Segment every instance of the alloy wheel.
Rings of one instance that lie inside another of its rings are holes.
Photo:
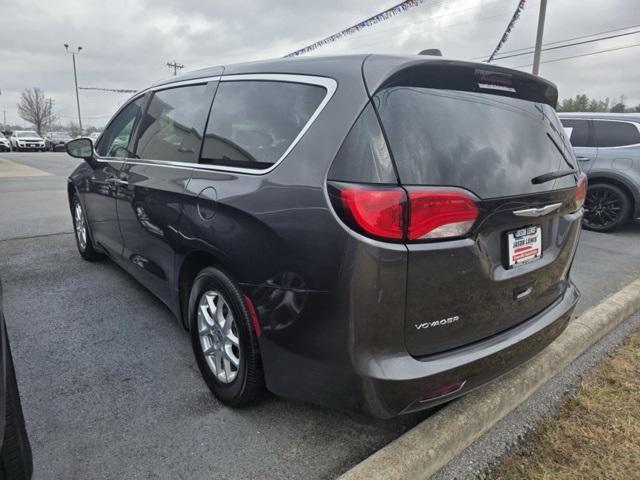
[[[87,244],[87,229],[85,219],[83,212],[82,207],[80,203],[76,203],[74,211],[74,219],[76,236],[79,244],[80,250],[85,251]]]
[[[197,322],[198,332],[201,348],[209,368],[219,381],[226,384],[233,382],[237,377],[240,364],[241,352],[237,328],[233,313],[228,303],[219,291],[210,290],[205,292],[201,297],[198,305]]]
[[[588,188],[585,204],[584,222],[589,226],[596,228],[606,228],[618,222],[623,209],[623,201],[615,192],[608,188],[595,185]]]

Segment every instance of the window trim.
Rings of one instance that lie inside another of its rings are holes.
[[[180,87],[214,82],[241,81],[268,81],[288,83],[297,83],[321,86],[325,88],[325,96],[309,119],[279,159],[267,168],[257,169],[258,168],[237,167],[214,164],[192,163],[178,162],[162,160],[102,157],[98,156],[94,149],[94,156],[98,162],[161,166],[171,168],[180,168],[250,174],[255,175],[264,175],[275,169],[289,154],[309,129],[334,95],[337,88],[337,81],[333,78],[309,75],[289,74],[256,74],[238,74],[199,78],[150,87],[135,94],[114,114],[113,119],[133,101],[148,93]]]
[[[598,138],[595,121],[605,122],[616,123],[625,123],[633,125],[637,130],[640,135],[640,124],[634,121],[630,120],[608,119],[596,118],[592,118],[594,139],[597,149],[622,149],[640,146],[640,142],[632,144],[614,146],[602,147],[598,145]]]

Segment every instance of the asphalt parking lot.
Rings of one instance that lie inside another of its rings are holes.
[[[5,292],[5,311],[28,428],[34,453],[35,478],[309,478],[333,478],[418,422],[425,414],[410,416],[387,422],[370,421],[270,396],[255,408],[237,411],[223,407],[212,397],[200,377],[187,336],[164,306],[110,261],[94,264],[82,261],[75,250],[66,196],[66,177],[78,162],[62,153],[0,153],[0,270]],[[583,293],[579,313],[640,275],[640,223],[635,223],[614,234],[583,233],[572,276]]]

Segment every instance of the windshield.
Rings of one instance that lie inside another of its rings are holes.
[[[482,198],[492,198],[531,193],[575,186],[575,176],[562,177],[546,183],[534,184],[532,178],[560,170],[575,169],[575,161],[553,108],[545,104],[520,99],[481,93],[413,87],[391,87],[377,94],[375,98],[397,167],[401,182],[405,184],[434,185],[448,185],[466,188]]]
[[[32,131],[24,131],[20,132],[16,132],[18,133],[16,134],[18,138],[36,137],[40,137],[39,136],[36,132]]]

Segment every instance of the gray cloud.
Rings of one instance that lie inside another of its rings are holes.
[[[78,59],[79,83],[84,86],[137,89],[169,74],[165,62],[174,59],[192,69],[213,65],[280,56],[325,36],[392,5],[398,1],[332,0],[306,2],[287,0],[276,1],[212,2],[201,0],[80,1],[74,0],[0,0],[0,10],[5,20],[0,31],[0,110],[7,109],[7,121],[19,122],[15,107],[20,90],[37,85],[56,101],[56,108],[65,123],[76,118],[71,61],[61,44],[81,45],[85,48]],[[434,0],[378,25],[318,50],[315,54],[340,54],[358,52],[413,53],[428,47],[440,47],[448,57],[466,59],[490,54],[516,5],[516,0]],[[562,97],[583,93],[599,97],[626,95],[628,104],[640,104],[640,47],[541,65],[542,75],[557,83]],[[635,0],[551,0],[548,8],[545,42],[640,24],[640,11]],[[81,91],[84,124],[102,125],[128,95]],[[504,50],[528,47],[534,43],[538,1],[530,0]],[[551,52],[542,56],[544,60],[639,43],[640,34]],[[498,62],[506,66],[515,66],[531,63],[531,55]]]

